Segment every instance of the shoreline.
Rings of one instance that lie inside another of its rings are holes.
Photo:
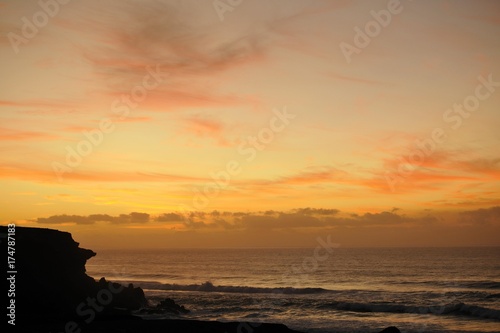
[[[269,323],[229,322],[212,321],[181,319],[143,319],[137,316],[131,315],[104,315],[87,324],[83,322],[72,322],[77,324],[75,325],[67,324],[73,321],[65,321],[63,320],[50,322],[29,324],[23,323],[16,325],[15,332],[34,332],[47,333],[51,332],[72,333],[93,333],[116,332],[138,333],[149,332],[188,332],[211,333],[245,332],[252,333],[306,333],[289,329],[285,324]]]
[[[63,320],[41,323],[26,324],[16,325],[15,332],[32,333],[32,332],[45,333],[99,333],[116,332],[139,333],[189,332],[206,333],[298,333],[308,333],[306,332],[294,330],[281,323],[263,323],[231,321],[227,322],[202,320],[180,319],[143,319],[134,315],[103,315],[89,324],[79,323],[75,326],[68,325],[68,321]],[[377,333],[401,333],[397,327],[390,326]]]
[[[304,333],[290,329],[286,325],[279,323],[259,323],[238,320],[229,322],[183,319],[145,319],[131,314],[131,311],[142,309],[155,309],[148,302],[142,289],[131,284],[127,286],[101,278],[97,280],[87,275],[85,265],[88,259],[96,255],[94,251],[80,248],[69,233],[47,228],[34,228],[16,227],[16,268],[20,273],[16,281],[16,305],[15,324],[8,327],[18,332],[60,332],[69,333],[94,332],[98,333],[111,332],[156,332],[175,331],[218,333],[240,332],[253,333]],[[166,302],[160,310],[185,309],[173,302]],[[400,332],[396,328],[387,328],[381,332],[387,333]],[[0,234],[7,234],[7,227],[0,225]]]

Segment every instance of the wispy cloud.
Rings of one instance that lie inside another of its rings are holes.
[[[212,118],[208,118],[205,116],[201,116],[199,115],[190,117],[184,120],[185,126],[185,132],[191,135],[194,135],[201,138],[210,138],[214,140],[218,145],[223,146],[230,146],[229,140],[225,137],[227,129],[223,122]]]
[[[39,100],[28,100],[24,101],[12,100],[0,100],[0,107],[12,107],[35,108],[41,108],[62,109],[67,109],[75,105],[74,103],[66,101],[57,101],[48,99],[44,100],[43,98]]]
[[[152,1],[146,6],[138,6],[132,1],[124,1],[111,6],[98,4],[85,6],[86,16],[80,17],[73,21],[61,18],[58,22],[61,28],[75,32],[91,34],[90,38],[98,43],[80,45],[80,55],[92,66],[98,80],[104,83],[104,92],[114,96],[130,89],[130,85],[141,79],[147,66],[160,65],[164,73],[168,73],[169,84],[165,84],[142,105],[152,108],[156,111],[171,111],[177,107],[237,104],[253,104],[253,100],[247,101],[246,96],[228,95],[217,91],[217,86],[213,85],[208,89],[204,88],[206,80],[217,74],[237,67],[246,66],[265,59],[266,50],[265,35],[250,32],[243,35],[231,36],[229,33],[225,39],[213,39],[209,33],[217,27],[200,26],[190,19],[192,13],[186,13],[182,9]],[[119,83],[114,80],[118,74],[121,79]]]
[[[76,170],[65,175],[65,179],[70,181],[111,182],[187,182],[206,182],[210,180],[208,177],[206,178],[181,175],[158,173],[132,172],[119,171],[121,172],[95,171],[93,172]],[[45,169],[39,168],[33,165],[11,165],[0,166],[0,178],[9,179],[30,180],[52,182],[56,181],[53,171],[49,168]]]
[[[56,140],[61,138],[56,135],[42,132],[28,131],[23,131],[4,128],[0,128],[0,141],[21,141],[44,140]]]

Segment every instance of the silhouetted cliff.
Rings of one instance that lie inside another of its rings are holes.
[[[52,319],[79,317],[83,319],[106,312],[115,307],[132,310],[146,305],[146,300],[143,292],[140,288],[126,287],[102,279],[98,282],[86,274],[85,265],[87,260],[96,255],[93,251],[80,248],[78,243],[73,240],[70,233],[49,229],[16,227],[15,238],[15,268],[17,272],[15,286],[16,318],[18,322],[39,318]],[[0,234],[7,234],[7,227],[0,227]],[[95,298],[96,308],[91,305]],[[91,314],[91,308],[95,313]]]

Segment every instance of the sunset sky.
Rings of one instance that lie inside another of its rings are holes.
[[[271,0],[216,1],[174,0],[4,1],[0,2],[0,196],[0,222],[70,231],[82,246],[95,249],[129,247],[285,247],[314,246],[317,237],[329,234],[341,246],[463,246],[500,245],[500,1],[351,1]]]

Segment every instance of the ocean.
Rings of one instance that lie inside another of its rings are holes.
[[[243,320],[255,323],[266,322],[283,323],[290,328],[306,332],[376,332],[388,326],[396,326],[403,332],[500,332],[500,248],[336,248],[320,252],[311,249],[177,249],[140,251],[120,250],[103,250],[87,262],[87,273],[97,279],[104,277],[109,280],[132,284],[142,287],[152,306],[168,296],[191,311],[184,315],[162,314],[142,315],[146,318],[179,318],[228,321]]]

